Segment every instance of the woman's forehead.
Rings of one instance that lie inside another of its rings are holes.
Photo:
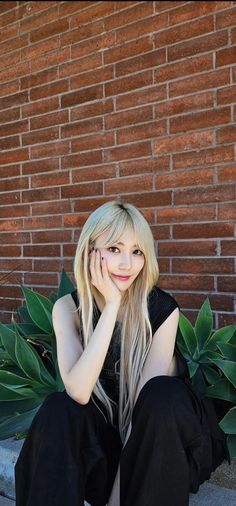
[[[135,234],[133,229],[131,226],[127,226],[123,233],[118,235],[120,236],[118,237],[116,237],[116,241],[114,242],[121,242],[125,244],[129,244],[132,243],[132,245],[137,244],[137,242]],[[105,231],[98,237],[97,242],[99,241],[99,243],[106,243],[109,238],[111,235],[110,230],[106,230],[108,231]]]

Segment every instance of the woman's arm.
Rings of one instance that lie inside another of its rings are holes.
[[[119,306],[119,302],[110,302],[105,305],[96,327],[84,351],[78,337],[78,314],[75,310],[75,306],[73,301],[71,295],[66,295],[57,301],[54,306],[52,315],[57,344],[57,348],[58,364],[61,376],[68,394],[78,402],[82,404],[88,403],[92,392],[100,373],[107,353],[117,317]]]

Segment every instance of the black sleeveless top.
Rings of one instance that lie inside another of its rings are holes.
[[[110,343],[99,378],[102,386],[110,398],[117,404],[119,400],[119,386],[120,364],[120,322],[116,321],[115,325]],[[154,286],[148,296],[148,308],[150,321],[153,335],[154,335],[156,331],[172,312],[175,308],[179,306],[175,299],[168,293],[158,287]],[[186,376],[187,372],[186,364],[177,347],[175,344],[175,349],[177,360],[178,376]],[[94,298],[93,327],[95,328],[100,317],[101,313]],[[77,290],[74,290],[71,294],[77,307],[79,305]],[[83,346],[83,340],[82,335],[80,337]]]

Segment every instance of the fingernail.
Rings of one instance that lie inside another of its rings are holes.
[[[104,259],[104,257],[100,257],[102,258],[103,261]]]

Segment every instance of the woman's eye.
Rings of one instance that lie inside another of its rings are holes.
[[[109,252],[111,250],[117,250],[119,249],[116,247],[110,247],[108,248]],[[112,252],[113,252],[114,251],[112,251]]]
[[[135,250],[135,252],[139,252],[138,255],[142,255],[143,254],[141,250]]]

